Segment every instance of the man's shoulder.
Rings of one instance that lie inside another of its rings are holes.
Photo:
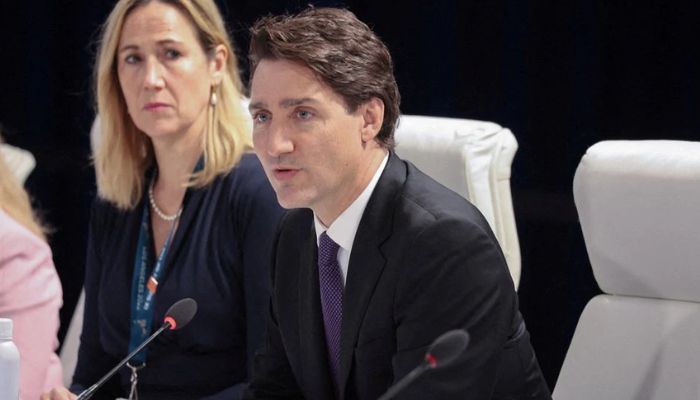
[[[407,161],[407,176],[405,184],[397,197],[397,201],[400,206],[397,210],[415,215],[421,215],[425,223],[438,222],[448,220],[455,222],[460,222],[466,225],[474,225],[484,228],[488,228],[488,224],[479,210],[465,198],[439,183],[421,171],[411,163]]]

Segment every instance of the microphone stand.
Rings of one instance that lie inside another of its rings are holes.
[[[76,400],[87,400],[91,398],[96,390],[98,389],[122,367],[141,350],[160,334],[164,331],[172,327],[171,323],[166,320],[166,322],[162,326],[130,353],[111,370],[97,382],[79,394]]]
[[[379,398],[376,400],[388,400],[392,398],[410,384],[421,375],[426,371],[434,367],[428,362],[424,362],[415,368],[400,380]]]
[[[389,400],[414,381],[421,375],[428,370],[442,367],[451,363],[462,353],[469,343],[469,335],[465,330],[459,329],[455,329],[445,333],[433,341],[426,354],[424,361],[395,384],[390,387],[378,400]]]

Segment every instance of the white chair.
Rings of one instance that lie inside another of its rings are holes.
[[[594,275],[604,294],[593,298],[586,306],[580,318],[554,391],[555,400],[637,400],[700,399],[700,142],[660,141],[607,141],[592,146],[582,158],[574,178],[574,194],[584,238]]]
[[[72,377],[77,363],[79,344],[80,346],[80,336],[82,331],[85,295],[83,290],[81,294],[75,308],[64,339],[59,356],[63,370],[63,381],[65,386],[69,387],[72,381]]]
[[[439,182],[472,202],[484,215],[494,232],[504,252],[507,263],[516,288],[520,280],[521,264],[519,244],[513,211],[510,183],[511,166],[517,147],[517,143],[511,131],[494,123],[481,121],[436,117],[401,115],[395,136],[396,142],[396,153],[401,157],[412,162],[421,170]]]
[[[3,143],[0,146],[0,156],[2,156],[8,167],[13,173],[19,181],[19,182],[23,184],[36,165],[34,156],[28,151]]]

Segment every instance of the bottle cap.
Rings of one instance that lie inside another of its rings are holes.
[[[13,323],[11,319],[4,318],[0,318],[0,340],[12,340]]]

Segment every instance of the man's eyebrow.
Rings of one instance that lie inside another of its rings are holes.
[[[321,103],[317,100],[309,97],[302,98],[298,98],[284,99],[279,102],[279,105],[283,108],[288,108],[300,105],[310,103],[314,103],[316,104]],[[257,101],[252,103],[248,107],[249,111],[257,110],[267,108],[267,105],[262,101]]]
[[[248,110],[252,112],[252,111],[261,109],[266,108],[266,107],[265,103],[261,101],[259,101],[249,104],[248,109]]]
[[[319,101],[315,99],[307,97],[303,97],[305,98],[291,99],[285,99],[281,101],[280,102],[280,106],[284,108],[287,108],[308,103],[319,103]]]

